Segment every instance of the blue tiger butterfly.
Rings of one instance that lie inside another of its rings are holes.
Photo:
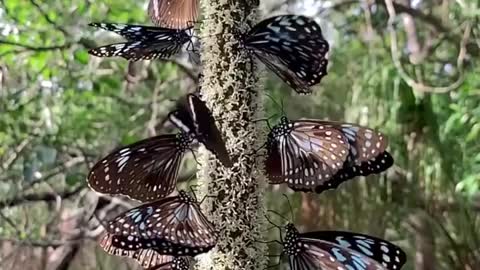
[[[329,49],[329,44],[324,38],[320,26],[312,19],[304,16],[296,15],[282,15],[269,18],[260,22],[251,29],[243,38],[243,45],[272,71],[297,92],[304,94],[311,93],[310,86],[320,83],[321,79],[327,74],[327,67],[328,61],[325,56]]]

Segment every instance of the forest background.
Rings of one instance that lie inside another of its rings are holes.
[[[317,18],[330,45],[328,74],[310,96],[299,96],[267,71],[263,91],[278,101],[283,99],[284,109],[291,119],[303,117],[346,121],[377,128],[388,136],[395,165],[382,175],[350,181],[322,194],[291,194],[296,223],[301,231],[325,229],[346,229],[383,237],[401,246],[409,254],[405,270],[480,269],[480,34],[480,1],[462,0],[409,0],[325,1],[304,0],[264,1],[259,5],[263,17],[288,13],[303,14]],[[139,269],[135,262],[107,255],[94,243],[103,230],[97,218],[110,217],[134,205],[134,201],[95,194],[87,188],[85,178],[90,166],[114,148],[149,136],[174,131],[165,118],[178,98],[195,89],[198,83],[195,66],[182,57],[174,60],[130,63],[122,59],[102,59],[89,56],[86,49],[116,40],[116,36],[88,27],[89,22],[98,21],[149,24],[146,14],[147,1],[0,0],[0,269],[64,270],[89,269]],[[267,208],[288,214],[288,203],[269,191],[291,193],[283,186],[268,186],[266,197]],[[183,186],[196,168],[194,158],[188,158],[180,176]],[[264,98],[268,116],[281,110],[270,98]]]

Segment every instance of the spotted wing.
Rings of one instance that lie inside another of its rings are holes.
[[[169,41],[137,41],[133,42],[119,43],[103,46],[88,50],[89,54],[99,57],[114,57],[116,56],[124,58],[131,61],[147,60],[160,59],[167,59],[178,53],[181,49],[183,44],[178,43]]]
[[[159,26],[169,28],[177,29],[181,29],[186,28],[192,26],[196,22],[198,15],[198,0],[149,0],[148,11],[149,16],[153,23]]]
[[[142,249],[134,250],[124,249],[113,245],[113,241],[114,235],[107,233],[105,233],[100,241],[100,246],[108,253],[112,255],[131,258],[136,260],[143,268],[148,269],[166,269],[164,270],[177,269],[175,268],[164,268],[168,265],[171,265],[175,259],[175,257],[167,255],[163,255],[152,249]]]
[[[245,45],[270,69],[275,73],[284,81],[299,93],[309,93],[312,91],[307,87],[320,83],[321,79],[327,74],[327,67],[328,61],[325,56],[329,48],[329,44],[323,37],[320,26],[313,20],[305,16],[287,15],[282,15],[267,19],[254,26],[248,34],[245,40]]]
[[[179,244],[175,244],[168,241],[156,239],[149,239],[131,236],[113,235],[111,237],[111,249],[115,249],[124,250],[125,252],[129,252],[141,250],[152,250],[161,255],[167,255],[176,257],[181,256],[195,256],[202,253],[209,251],[214,246],[206,247],[189,247]]]
[[[388,145],[388,141],[385,135],[372,129],[353,124],[312,120],[301,120],[304,122],[308,122],[320,124],[329,128],[333,128],[341,132],[348,141],[350,147],[347,159],[342,168],[333,178],[330,186],[319,186],[315,188],[315,192],[320,193],[327,189],[335,188],[343,182],[358,176],[366,176],[372,174],[377,174],[383,172],[393,165],[393,158],[386,150]]]
[[[276,147],[279,154],[269,154],[266,162],[270,183],[277,184],[285,182],[291,188],[295,190],[309,190],[321,185],[328,185],[331,179],[342,167],[347,157],[349,148],[348,142],[338,130],[330,128],[320,124],[312,123],[294,122],[294,127],[291,133],[275,139],[277,144]],[[281,169],[281,176],[276,171],[279,166]]]
[[[290,256],[289,262],[292,270],[315,270],[319,269],[332,270],[388,270],[382,264],[358,252],[327,241],[302,237],[299,240],[301,252],[295,256]]]
[[[288,260],[289,266],[291,270],[315,270],[319,269],[326,270],[351,270],[347,268],[340,262],[334,257],[330,255],[327,251],[321,249],[315,246],[309,246],[308,249],[303,251],[296,255],[289,255]]]
[[[406,263],[406,256],[402,249],[391,243],[382,239],[367,235],[342,231],[319,231],[317,232],[312,232],[301,234],[301,237],[306,238],[323,240],[334,243],[344,248],[358,252],[382,264],[387,270],[399,270]],[[331,252],[333,257],[334,254]]]
[[[151,201],[165,197],[174,191],[176,184],[179,169],[184,153],[188,146],[188,142],[184,135],[169,134],[158,136],[143,140],[128,146],[117,149],[97,163],[91,170],[88,176],[87,182],[92,189],[98,192],[106,194],[119,194],[129,196],[130,198],[142,201]]]
[[[216,234],[213,226],[202,213],[198,204],[185,197],[186,195],[182,193],[180,196],[168,197],[155,202],[146,204],[132,209],[121,214],[108,223],[107,232],[126,237],[137,237],[143,239],[151,239],[171,242],[171,243],[187,247],[195,247],[210,248],[214,246],[216,242]]]
[[[110,23],[90,23],[89,26],[103,29],[109,31],[113,32],[120,35],[129,41],[148,41],[157,40],[172,41],[174,36],[181,30],[158,27],[154,27],[141,25]]]

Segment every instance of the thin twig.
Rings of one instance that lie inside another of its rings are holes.
[[[398,47],[397,35],[394,26],[396,15],[395,7],[392,0],[384,0],[389,15],[388,24],[388,29],[390,33],[390,38],[391,44],[390,44],[392,59],[394,65],[399,75],[412,89],[423,92],[438,93],[444,93],[449,92],[458,88],[463,82],[465,78],[463,72],[463,59],[465,55],[464,51],[461,49],[457,61],[457,68],[459,72],[459,75],[456,81],[449,85],[443,87],[431,86],[419,83],[409,76],[404,69],[400,60],[400,55]],[[461,42],[461,48],[462,48],[465,47],[471,30],[470,23],[467,23],[467,27],[465,28],[464,37]]]

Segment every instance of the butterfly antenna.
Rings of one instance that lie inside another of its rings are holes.
[[[293,208],[287,195],[285,194],[282,195],[286,198],[290,211],[291,219],[292,224],[294,221],[294,219]]]
[[[197,165],[201,166],[201,164],[198,160],[193,149],[190,148],[190,150],[193,156],[195,161],[196,161]]]
[[[291,221],[284,216],[278,212],[277,212],[273,210],[267,210],[267,212],[270,212],[275,214],[280,217],[284,220],[288,222],[289,222]],[[276,225],[273,223],[272,223],[272,224]]]
[[[199,203],[199,205],[202,205],[206,198],[215,198],[218,196],[212,195],[205,195]]]
[[[283,116],[286,116],[286,113],[284,109],[284,99],[285,98],[281,97],[281,104],[280,102],[281,107],[281,111]]]
[[[269,97],[269,98],[274,104],[275,105],[282,110],[283,113],[283,107],[282,107],[283,105],[277,102],[273,97],[273,96],[268,93],[265,93],[266,96]],[[282,102],[283,104],[283,101]]]
[[[266,220],[276,228],[277,228],[279,232],[280,238],[281,241],[276,240],[274,241],[280,244],[283,244],[282,227],[276,224],[270,219],[268,215],[265,215]],[[276,214],[285,219],[282,215],[280,215],[276,212],[272,210],[268,210],[267,212],[271,212]]]
[[[198,201],[196,194],[196,190],[195,187],[199,186],[197,185],[190,185],[189,187],[190,191],[192,194],[195,201]]]
[[[280,258],[279,259],[277,263],[276,264],[267,266],[266,270],[267,269],[269,269],[274,267],[278,267],[281,263],[281,258],[282,254],[278,255],[275,256]]]

